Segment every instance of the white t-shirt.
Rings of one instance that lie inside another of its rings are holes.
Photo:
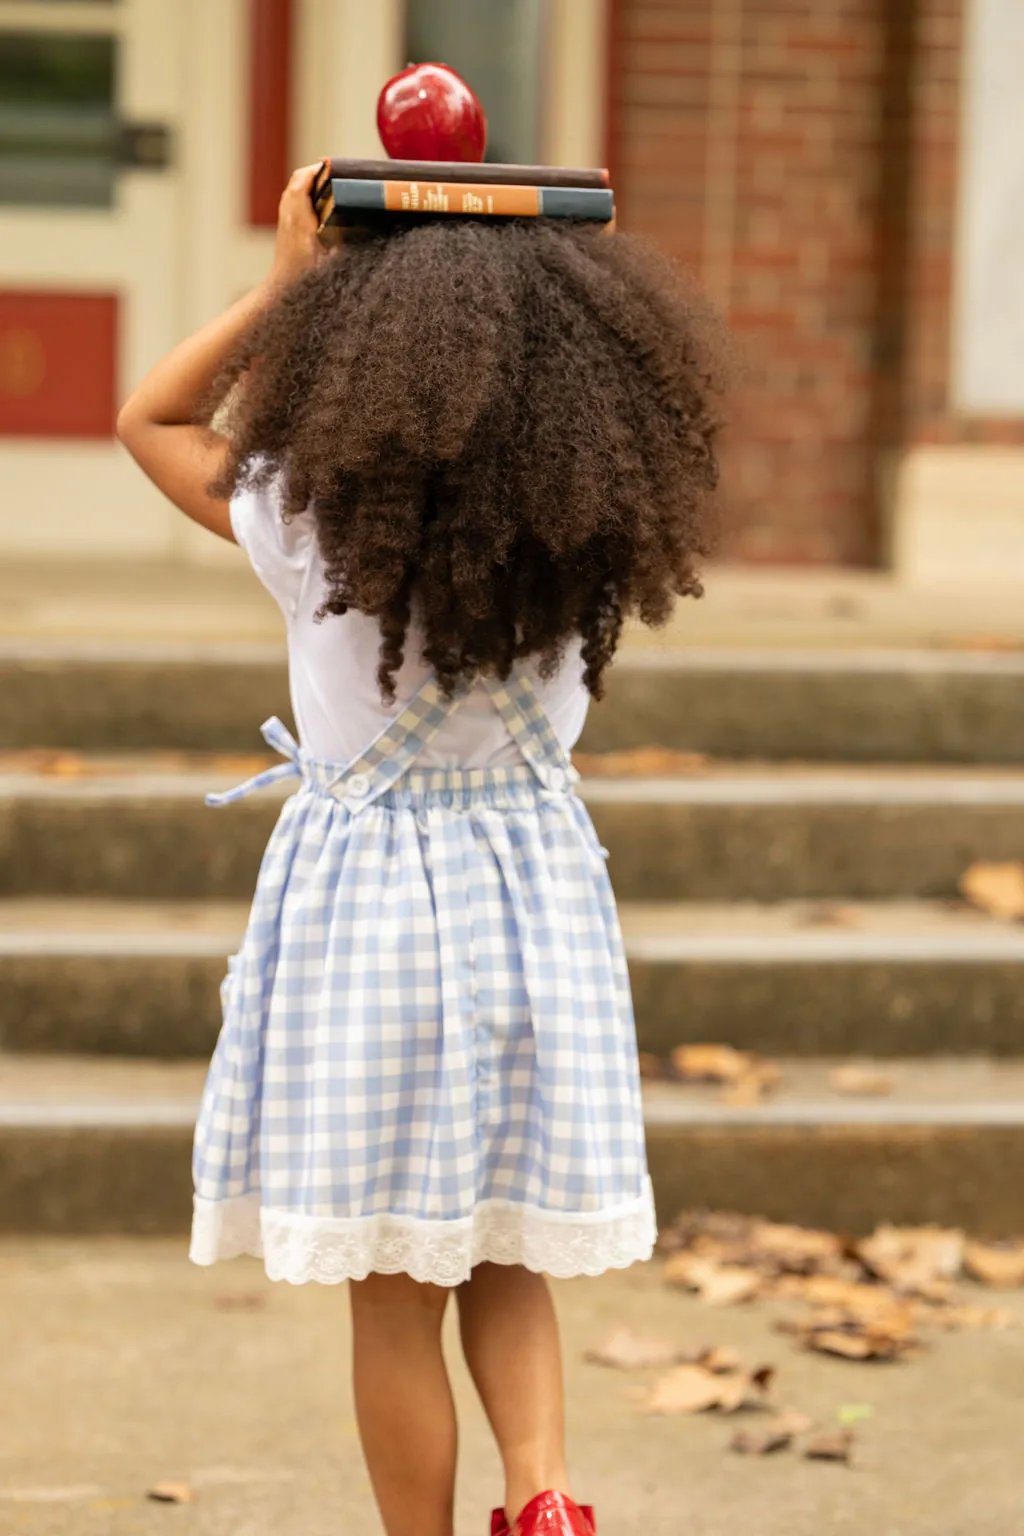
[[[409,630],[404,663],[396,678],[396,703],[390,707],[383,705],[376,676],[381,642],[378,620],[355,611],[316,622],[314,616],[324,596],[324,572],[310,513],[284,523],[274,486],[262,490],[240,492],[231,500],[230,515],[237,543],[246,551],[257,575],[278,603],[286,619],[292,706],[301,743],[316,759],[345,765],[359,755],[390,719],[397,715],[426,679],[429,669],[422,658],[415,624]],[[416,760],[423,767],[487,767],[521,762],[521,756],[485,689],[476,685]],[[564,662],[547,682],[527,663],[542,704],[564,748],[571,749],[581,733],[589,704],[578,640],[567,645]]]

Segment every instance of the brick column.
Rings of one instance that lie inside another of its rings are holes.
[[[649,234],[695,271],[722,305],[742,346],[746,367],[724,460],[732,553],[746,560],[867,563],[877,552],[876,485],[874,472],[878,215],[882,184],[879,149],[889,36],[874,0],[620,0],[615,30],[614,159],[623,227]]]

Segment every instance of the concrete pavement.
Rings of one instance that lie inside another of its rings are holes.
[[[0,1423],[0,1536],[322,1536],[379,1531],[359,1453],[348,1380],[348,1305],[341,1289],[270,1287],[256,1264],[244,1261],[207,1271],[190,1269],[178,1240],[21,1240],[0,1243],[0,1326],[4,1332]],[[801,1354],[771,1328],[779,1307],[716,1310],[661,1286],[655,1265],[556,1286],[566,1346],[573,1469],[579,1495],[596,1501],[603,1536],[1012,1536],[1019,1528],[1024,1486],[1019,1450],[1024,1434],[1024,1330],[939,1336],[926,1354],[906,1364],[872,1367]],[[789,1452],[761,1461],[736,1457],[725,1450],[738,1420],[645,1417],[632,1398],[653,1373],[622,1374],[582,1363],[583,1351],[621,1323],[690,1346],[734,1345],[751,1365],[773,1361],[779,1368],[777,1399],[832,1424],[842,1404],[870,1404],[874,1415],[861,1427],[855,1468],[806,1462]],[[481,1536],[499,1484],[496,1459],[452,1339],[451,1355],[464,1426],[457,1536]],[[145,1501],[145,1488],[162,1479],[187,1479],[197,1492],[194,1504],[173,1507]],[[1008,1298],[1024,1325],[1024,1296]]]

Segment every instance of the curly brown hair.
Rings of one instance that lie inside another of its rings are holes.
[[[655,626],[667,620],[676,595],[701,595],[696,563],[711,551],[724,347],[711,310],[664,257],[635,239],[568,221],[390,220],[350,233],[339,250],[291,286],[256,322],[216,382],[203,412],[206,420],[245,374],[232,402],[229,458],[213,492],[221,496],[280,477],[286,520],[311,508],[327,577],[321,615],[356,610],[378,617],[382,638],[378,676],[384,698],[391,702],[413,611],[423,633],[423,654],[447,694],[482,671],[507,676],[515,657],[533,656],[550,676],[571,637],[581,636],[586,685],[596,698],[628,614]]]

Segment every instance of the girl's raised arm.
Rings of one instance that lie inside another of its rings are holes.
[[[179,345],[150,372],[124,404],[117,419],[117,435],[146,474],[173,503],[196,522],[229,541],[234,541],[227,502],[210,497],[207,488],[220,472],[229,448],[226,436],[194,421],[195,407],[223,362],[261,310],[271,303],[278,292],[320,259],[321,251],[317,237],[318,221],[310,200],[313,183],[321,163],[296,170],[281,197],[274,262],[269,277],[229,309]]]

